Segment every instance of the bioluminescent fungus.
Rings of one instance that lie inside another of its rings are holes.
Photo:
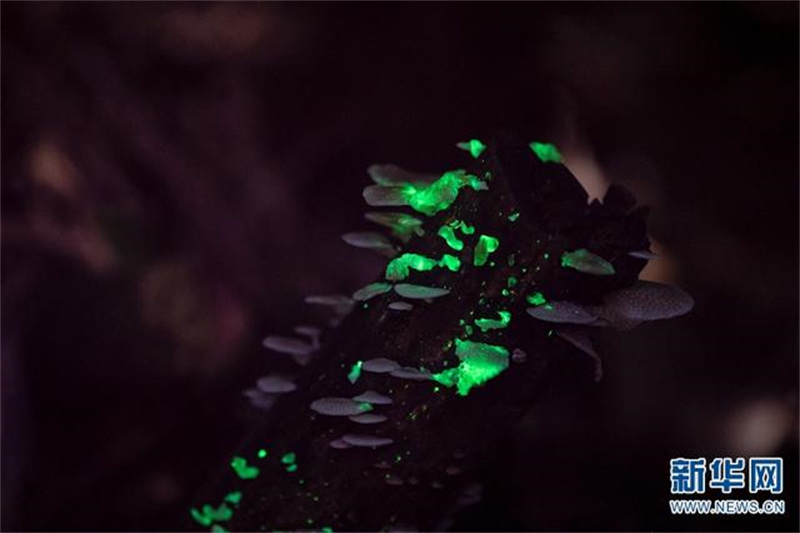
[[[511,222],[516,222],[516,220],[518,220],[520,216],[520,214],[519,212],[515,212],[508,215],[507,219]]]
[[[475,176],[462,170],[446,171],[438,180],[424,187],[408,185],[403,188],[407,203],[411,208],[426,215],[431,216],[450,207],[457,197],[461,188],[469,187],[476,191],[487,190],[486,183]]]
[[[477,159],[486,150],[486,145],[477,139],[470,139],[472,140],[456,143],[458,148],[469,152],[472,157]]]
[[[293,464],[295,463],[297,458],[296,453],[292,452],[288,452],[281,456],[281,462],[285,465]]]
[[[451,292],[447,289],[434,287],[430,287],[412,284],[401,283],[394,286],[394,289],[397,294],[405,298],[412,299],[429,299],[444,296]]]
[[[589,356],[594,362],[594,369],[593,378],[596,382],[602,380],[602,362],[595,350],[587,333],[581,329],[560,329],[556,331],[557,336],[565,340]]]
[[[348,244],[355,247],[361,248],[383,250],[392,250],[393,248],[392,244],[387,237],[382,234],[374,232],[350,232],[342,235],[342,240]]]
[[[353,364],[349,373],[347,377],[351,384],[355,384],[361,376],[362,367],[363,363],[362,361],[358,361]]]
[[[368,435],[352,434],[347,434],[342,436],[342,440],[354,447],[363,447],[374,448],[386,446],[391,444],[395,441],[391,438]]]
[[[271,374],[258,379],[256,383],[257,388],[262,392],[269,394],[281,394],[291,392],[297,388],[294,382],[278,374]]]
[[[264,347],[273,351],[294,355],[309,355],[315,351],[313,346],[305,341],[298,339],[287,337],[273,336],[269,336],[264,339],[262,343]]]
[[[261,459],[262,459],[268,456],[268,452],[267,450],[262,448],[257,452],[257,457]]]
[[[535,306],[539,306],[547,303],[545,296],[540,292],[534,292],[526,297],[526,301],[530,304]]]
[[[218,524],[213,524],[210,529],[211,533],[227,533],[230,531],[229,530],[222,526]]]
[[[473,387],[481,385],[495,377],[509,367],[509,352],[504,347],[500,346],[466,340],[456,339],[456,356],[461,360],[458,367],[447,369],[432,375],[432,379],[448,387],[456,386],[459,395],[466,396]]]
[[[449,224],[449,226],[455,229],[459,229],[464,235],[471,235],[475,233],[475,227],[470,225],[463,221],[456,219]]]
[[[239,477],[239,478],[247,480],[256,478],[259,474],[260,470],[257,466],[249,466],[247,460],[240,456],[235,456],[231,461],[230,465]]]
[[[384,422],[388,419],[386,416],[372,413],[366,413],[364,414],[348,417],[352,421],[361,424],[375,424]]]
[[[475,320],[475,325],[484,332],[495,329],[502,329],[508,327],[512,317],[511,313],[507,311],[498,311],[499,318],[495,319],[483,318]]]
[[[406,244],[414,235],[421,236],[425,234],[422,228],[423,220],[408,214],[399,212],[372,212],[365,214],[365,218],[370,221],[389,228],[394,236]]]
[[[393,310],[400,311],[410,311],[414,308],[413,304],[406,302],[399,301],[397,302],[393,302],[388,305],[388,308]]]
[[[241,501],[242,495],[241,491],[234,491],[227,493],[223,500],[234,505],[238,505]]]
[[[392,285],[387,283],[377,282],[367,285],[356,291],[352,296],[355,301],[366,301],[378,295],[391,291]]]
[[[529,147],[539,159],[541,161],[545,163],[563,163],[563,158],[556,146],[550,143],[543,143],[534,141],[534,142],[529,143]]]
[[[648,250],[642,250],[640,251],[636,251],[628,252],[629,256],[636,258],[648,260],[652,260],[658,258],[658,254],[655,253]]]
[[[374,359],[366,360],[362,365],[362,370],[373,373],[389,373],[401,367],[396,361],[384,358],[376,358]]]
[[[390,281],[397,281],[405,279],[409,274],[410,269],[421,271],[428,271],[438,266],[438,261],[434,259],[415,253],[405,253],[393,259],[387,264],[385,272],[385,278]]]
[[[561,257],[561,266],[567,268],[571,268],[583,273],[595,275],[609,276],[615,274],[614,266],[609,262],[583,248],[568,252],[564,252]]]
[[[388,405],[393,403],[392,398],[372,390],[368,390],[358,395],[353,397],[353,400],[359,402],[366,402],[375,405]]]
[[[193,508],[189,511],[194,520],[205,527],[209,527],[214,522],[229,521],[233,515],[233,510],[226,504],[224,503],[216,508],[210,505],[206,505],[202,506],[202,510],[198,510]]]
[[[490,254],[497,250],[499,247],[500,243],[497,238],[486,235],[481,235],[479,238],[474,251],[474,255],[473,264],[476,266],[483,266],[486,262]]]
[[[525,310],[529,315],[535,318],[547,322],[560,323],[589,324],[598,320],[596,316],[577,303],[565,301],[556,301]]]
[[[454,229],[450,225],[445,225],[440,227],[437,234],[443,239],[444,239],[447,245],[454,250],[461,251],[464,247],[464,242],[456,236]]]
[[[446,268],[453,272],[455,272],[459,270],[461,266],[461,262],[459,258],[455,256],[448,254],[444,254],[439,262],[439,266]]]
[[[358,402],[348,398],[332,397],[328,397],[315,400],[310,404],[310,409],[319,414],[327,416],[352,416],[357,415],[372,409],[371,404],[364,402]]]

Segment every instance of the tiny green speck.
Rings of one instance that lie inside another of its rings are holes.
[[[514,222],[520,217],[520,213],[518,212],[514,212],[507,217],[509,221]]]
[[[265,458],[268,454],[267,450],[263,449],[260,449],[257,454],[258,458]]]

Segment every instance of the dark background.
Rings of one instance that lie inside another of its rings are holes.
[[[553,140],[563,149],[571,169],[596,193],[613,181],[628,185],[653,211],[650,220],[655,249],[663,255],[642,276],[686,287],[698,303],[689,316],[598,338],[607,376],[598,385],[564,376],[521,422],[501,457],[484,468],[484,502],[465,510],[455,527],[476,530],[798,530],[798,3],[452,3],[440,4],[2,3],[2,527],[7,530],[162,530],[174,528],[198,490],[240,439],[255,415],[239,392],[265,372],[288,364],[259,347],[262,336],[325,318],[302,304],[303,295],[353,291],[378,275],[382,259],[347,248],[338,235],[367,227],[360,193],[369,163],[393,162],[418,170],[445,170],[459,157],[453,143],[508,127],[531,139]],[[670,457],[784,456],[788,517],[671,517],[668,512]]]

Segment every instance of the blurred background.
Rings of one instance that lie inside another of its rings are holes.
[[[605,361],[605,378],[598,385],[564,374],[514,430],[498,462],[484,467],[484,501],[463,511],[454,527],[463,530],[790,530],[798,526],[798,3],[268,3],[2,3],[2,528],[6,530],[170,530],[255,417],[240,393],[259,376],[284,364],[260,348],[262,336],[326,318],[302,304],[305,294],[350,293],[378,275],[383,259],[348,249],[338,235],[366,227],[361,196],[368,164],[391,162],[416,170],[444,170],[460,159],[453,143],[508,128],[525,137],[556,141],[572,169],[596,197],[612,182],[623,183],[653,209],[650,220],[654,249],[663,256],[649,265],[642,277],[683,285],[698,302],[691,315],[621,333],[603,333],[596,344]],[[670,517],[669,458],[774,455],[785,458],[785,517]]]

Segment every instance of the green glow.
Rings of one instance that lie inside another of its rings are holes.
[[[491,319],[483,318],[475,320],[475,325],[484,332],[489,330],[506,328],[510,322],[512,317],[511,313],[507,311],[499,311],[498,314],[501,318],[497,319]]]
[[[373,409],[372,405],[368,402],[361,402],[358,404],[358,408],[363,412],[367,412],[372,410]]]
[[[545,304],[547,301],[544,295],[540,292],[535,292],[526,298],[527,302],[535,306],[539,306]]]
[[[258,458],[265,458],[268,454],[267,450],[263,449],[260,449],[257,454]]]
[[[454,272],[460,270],[461,262],[459,258],[449,254],[444,254],[438,265],[445,267]]]
[[[241,479],[252,479],[258,476],[260,471],[258,467],[252,466],[248,466],[245,458],[236,455],[231,462],[231,465],[234,470]]]
[[[409,274],[409,269],[421,271],[428,271],[437,266],[437,261],[422,255],[411,253],[405,253],[395,258],[387,264],[385,276],[387,280],[394,281],[404,280]]]
[[[455,202],[461,188],[468,186],[477,191],[486,189],[486,184],[476,176],[467,173],[463,170],[446,171],[436,182],[428,184],[415,184],[407,183],[402,186],[401,194],[411,208],[426,215],[431,216],[450,207]]]
[[[589,274],[598,275],[613,275],[616,271],[611,263],[585,249],[581,248],[571,252],[564,252],[561,257],[561,267],[570,268]]]
[[[321,532],[324,533],[333,533],[334,530],[330,527],[329,526],[325,526],[321,528]]]
[[[550,258],[550,254],[546,252],[543,255],[544,260],[548,260]]]
[[[229,493],[224,497],[224,501],[237,505],[239,504],[241,500],[242,494],[240,491],[234,491]]]
[[[563,158],[556,146],[550,143],[542,143],[533,141],[528,145],[531,149],[541,161],[546,163],[550,162],[559,163],[563,163]]]
[[[410,273],[411,269],[419,271],[428,271],[438,266],[447,268],[452,271],[458,271],[461,265],[460,260],[456,257],[445,253],[439,261],[419,254],[411,253],[405,253],[400,256],[391,260],[387,265],[385,273],[386,279],[390,281],[398,281],[406,279]]]
[[[480,140],[476,139],[472,139],[466,142],[461,142],[457,144],[457,147],[465,151],[469,151],[472,156],[477,159],[486,148],[486,146]]]
[[[438,232],[438,235],[443,238],[449,247],[457,251],[463,250],[464,244],[455,234],[455,232],[452,227],[448,226],[441,226]]]
[[[409,214],[398,212],[372,212],[365,215],[366,219],[386,227],[390,228],[393,235],[404,242],[408,242],[415,234],[421,237],[424,233],[422,227],[423,221]]]
[[[281,461],[283,464],[287,464],[287,465],[295,463],[296,459],[296,454],[293,452],[288,452],[281,457]]]
[[[233,515],[233,511],[227,504],[223,503],[217,509],[210,505],[204,505],[201,512],[194,508],[189,511],[193,519],[200,524],[206,527],[210,526],[214,522],[229,521]]]
[[[475,227],[468,224],[462,221],[454,220],[455,226],[460,229],[460,231],[466,235],[471,235],[475,233]]]
[[[481,266],[485,264],[489,255],[498,249],[500,243],[499,240],[493,237],[485,235],[481,235],[475,248],[474,253],[474,260],[473,262],[475,266]]]
[[[474,386],[478,386],[497,376],[508,367],[509,352],[504,347],[465,340],[456,339],[456,354],[460,361],[459,367],[444,370],[431,376],[437,382],[448,387],[456,386],[459,395],[466,396]]]
[[[230,531],[218,524],[214,524],[211,528],[210,532],[215,533],[226,533]]]
[[[473,333],[473,329],[471,325],[467,325],[466,327],[465,325],[465,331],[468,336],[471,336]]]
[[[520,217],[520,213],[518,212],[514,212],[507,217],[509,221],[514,222]]]
[[[512,276],[509,276],[507,280],[507,285],[510,289],[511,288],[517,285],[518,281],[516,277]]]
[[[353,385],[357,382],[361,375],[361,370],[363,362],[359,360],[353,365],[348,375],[348,379]]]
[[[288,472],[292,473],[296,471],[298,469],[298,465],[296,464],[291,464],[287,466],[285,470]]]

